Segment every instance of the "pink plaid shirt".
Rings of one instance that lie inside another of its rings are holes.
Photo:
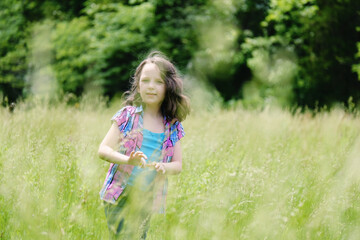
[[[141,149],[143,137],[143,110],[142,106],[137,107],[131,106],[126,106],[120,110],[112,117],[112,121],[116,122],[120,131],[123,135],[123,139],[121,143],[121,147],[118,151],[128,156],[129,156],[132,151],[138,151]],[[115,203],[125,188],[128,180],[134,167],[133,165],[119,164],[121,165],[111,163],[103,186],[100,192],[100,198],[106,202]],[[171,162],[174,151],[175,143],[181,139],[185,134],[184,130],[181,123],[174,118],[171,122],[164,116],[165,136],[162,146],[162,157],[164,163]],[[165,213],[165,205],[167,190],[167,175],[157,174],[155,181],[154,211],[157,211],[161,213]]]

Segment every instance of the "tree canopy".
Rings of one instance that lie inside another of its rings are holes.
[[[137,65],[150,50],[160,50],[170,57],[184,74],[188,74],[213,86],[220,94],[224,100],[242,99],[245,104],[257,106],[269,102],[285,106],[306,106],[313,107],[332,104],[337,102],[348,103],[350,98],[355,103],[360,101],[360,35],[360,2],[356,0],[339,0],[335,1],[313,0],[249,0],[231,1],[209,0],[182,1],[178,0],[120,0],[116,1],[100,0],[74,1],[5,0],[0,2],[0,89],[3,106],[21,97],[26,97],[30,83],[28,74],[31,69],[29,43],[34,35],[32,31],[34,24],[51,20],[54,26],[51,31],[52,55],[51,67],[54,71],[60,96],[70,92],[80,97],[87,88],[94,87],[100,89],[102,94],[111,97],[128,89],[130,79]]]

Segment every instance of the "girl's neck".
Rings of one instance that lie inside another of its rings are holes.
[[[152,132],[159,133],[163,133],[165,129],[164,128],[163,119],[160,108],[152,108],[148,106],[147,105],[144,109],[143,122],[143,127],[148,130]]]
[[[163,116],[162,115],[160,107],[145,106],[144,109],[144,114],[155,118],[159,118]]]

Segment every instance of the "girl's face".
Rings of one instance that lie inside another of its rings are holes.
[[[140,95],[143,102],[148,106],[156,107],[160,107],[165,97],[166,88],[165,81],[161,77],[161,73],[159,69],[156,64],[152,63],[146,63],[143,67],[141,73],[138,87],[138,91]]]

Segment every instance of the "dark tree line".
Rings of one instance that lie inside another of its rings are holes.
[[[26,76],[31,67],[29,63],[29,42],[32,36],[31,30],[33,25],[46,19],[53,21],[54,25],[51,36],[53,58],[51,66],[54,71],[59,88],[58,95],[70,93],[80,96],[84,91],[85,86],[90,84],[103,90],[103,94],[111,97],[127,89],[130,76],[143,56],[152,49],[161,50],[173,60],[183,73],[190,74],[213,85],[225,100],[240,99],[251,106],[274,100],[283,105],[314,106],[331,105],[336,102],[360,102],[360,39],[359,35],[360,21],[360,2],[356,0],[338,0],[334,1],[314,0],[301,1],[263,0],[252,1],[248,0],[227,2],[212,0],[181,1],[177,0],[140,0],[118,1],[97,0],[77,1],[3,0],[0,4],[0,88],[3,97],[2,104],[6,105],[21,97],[26,97],[30,83]]]

